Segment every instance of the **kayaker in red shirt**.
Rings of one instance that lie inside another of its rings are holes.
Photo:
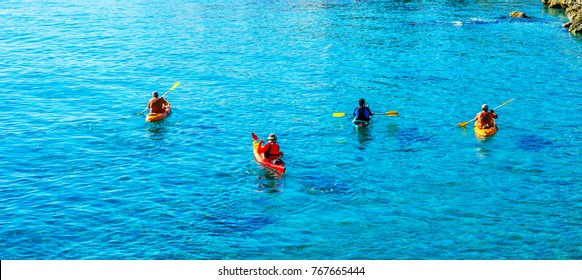
[[[488,112],[488,105],[483,103],[482,107],[482,111],[477,114],[474,120],[476,120],[476,123],[481,129],[493,127],[494,123],[493,119],[497,119],[498,117],[496,113],[492,110]]]
[[[166,102],[163,98],[158,98],[158,93],[159,92],[155,91],[152,93],[152,97],[149,101],[147,107],[150,108],[150,114],[153,113],[164,113],[165,111],[164,104],[165,106]]]
[[[280,146],[277,142],[277,137],[274,133],[270,133],[267,139],[268,143],[262,147],[263,141],[261,138],[257,151],[258,153],[263,155],[264,158],[271,160],[273,160],[273,163],[277,163],[275,161],[279,160],[280,162],[280,157],[284,155],[283,154],[280,150]]]

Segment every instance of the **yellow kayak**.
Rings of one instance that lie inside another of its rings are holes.
[[[493,126],[489,128],[485,128],[483,129],[479,128],[477,124],[475,123],[474,129],[475,135],[483,137],[492,136],[496,134],[498,130],[498,128],[494,120],[493,122]]]
[[[165,112],[163,113],[151,113],[147,115],[146,114],[145,121],[148,122],[153,122],[158,121],[163,119],[169,115],[171,111],[171,106],[169,102],[169,101],[166,100],[166,102],[164,105]]]

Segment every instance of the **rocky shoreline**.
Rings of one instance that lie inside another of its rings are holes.
[[[582,0],[541,0],[543,4],[549,8],[556,9],[565,9],[565,13],[570,22],[563,25],[571,34],[576,35],[582,35]]]

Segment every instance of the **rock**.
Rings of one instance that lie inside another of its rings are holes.
[[[531,18],[531,17],[526,15],[525,13],[516,11],[514,11],[510,13],[510,17],[519,18]]]
[[[543,4],[550,8],[559,9],[566,9],[567,7],[572,6],[577,4],[577,0],[541,0]]]
[[[582,18],[578,18],[578,20],[570,22],[571,23],[568,28],[569,32],[572,34],[577,35],[582,35]]]
[[[582,4],[577,5],[566,8],[565,13],[569,20],[570,20],[569,24],[568,29],[571,34],[578,35],[582,35]]]
[[[568,18],[572,21],[577,21],[575,20],[581,17],[582,17],[582,4],[578,4],[580,5],[569,6],[571,7],[566,8],[565,13]]]
[[[564,28],[568,28],[569,32],[574,35],[582,35],[582,2],[579,0],[541,0],[543,4],[550,8],[565,9],[565,13],[568,18],[571,21],[563,25]]]

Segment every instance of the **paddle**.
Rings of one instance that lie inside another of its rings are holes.
[[[258,141],[260,141],[260,138],[253,132],[251,132],[253,140]]]
[[[384,116],[382,115],[393,116],[398,116],[398,112],[396,111],[389,111],[382,114],[373,114],[375,115]],[[335,112],[331,114],[333,115],[331,116],[336,117],[344,117],[346,114],[343,112]]]
[[[515,100],[515,98],[509,100],[493,109],[490,111],[494,111],[498,109]],[[467,124],[476,120],[476,118],[474,118],[470,120],[465,122],[462,122],[458,124],[456,125],[460,127],[465,127]]]
[[[172,91],[181,84],[179,83],[181,82],[178,82],[174,84],[167,92],[163,94],[160,98],[162,98],[168,94],[168,93]],[[145,108],[145,109],[138,113],[138,115],[140,115],[144,113],[147,109],[148,109],[150,108]]]

